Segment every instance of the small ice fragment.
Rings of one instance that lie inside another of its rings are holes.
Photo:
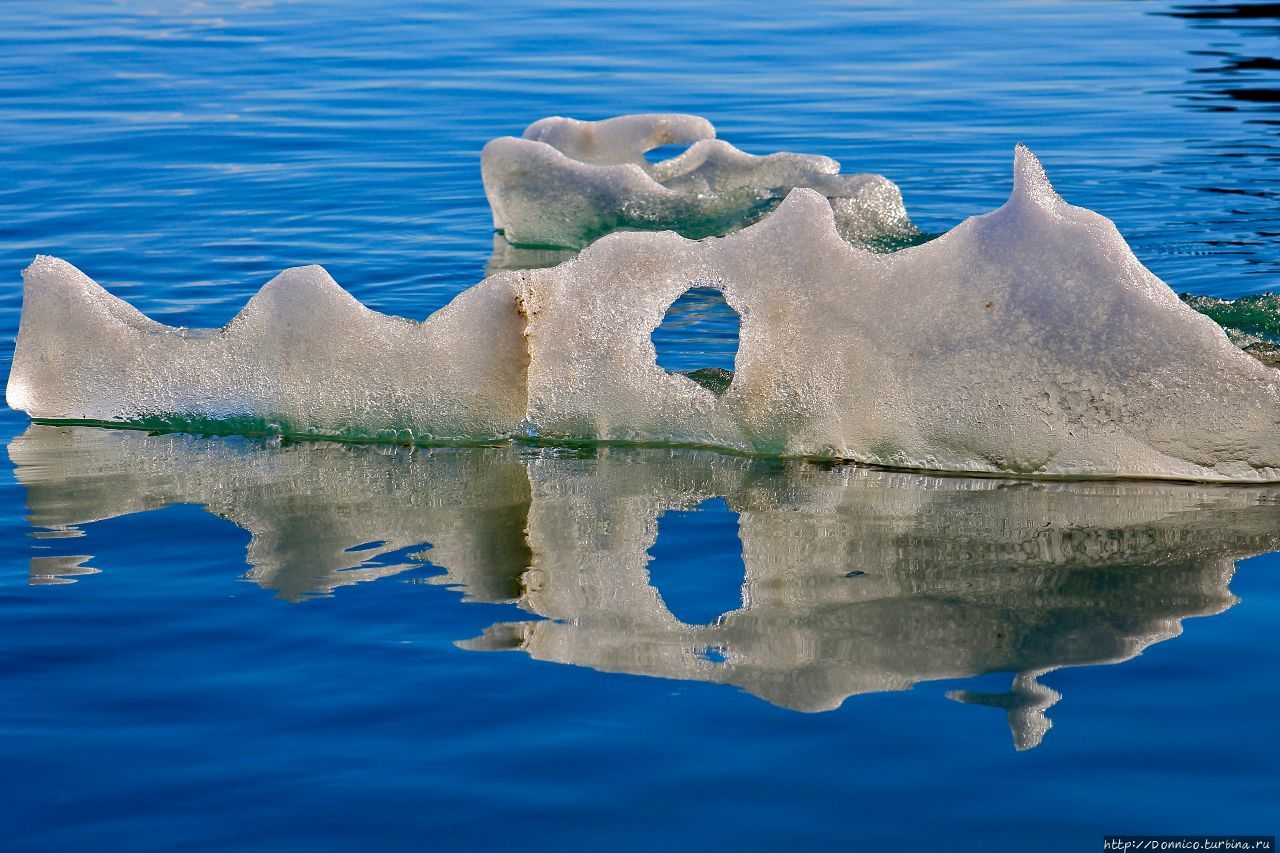
[[[496,228],[514,245],[581,248],[602,235],[618,230],[673,230],[690,237],[722,235],[760,219],[796,187],[813,188],[829,199],[842,237],[863,246],[910,240],[920,234],[908,218],[899,189],[884,177],[869,174],[841,175],[839,163],[825,156],[782,153],[754,157],[715,137],[715,127],[699,116],[651,113],[589,122],[559,117],[546,118],[529,125],[522,138],[504,137],[489,142],[482,152],[482,173]],[[672,145],[689,145],[680,155],[651,164],[644,152]]]

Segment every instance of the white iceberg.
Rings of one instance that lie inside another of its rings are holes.
[[[829,157],[787,153],[754,157],[715,137],[715,128],[703,117],[675,114],[643,114],[590,122],[552,116],[529,125],[522,138],[504,137],[489,142],[482,151],[482,175],[497,231],[510,243],[521,246],[582,248],[602,235],[619,230],[674,230],[691,237],[722,235],[759,219],[796,187],[812,188],[828,198],[842,236],[860,246],[895,245],[920,235],[908,217],[898,187],[884,177],[870,174],[841,175],[839,163]],[[677,156],[652,164],[644,152],[668,145],[690,146]]]
[[[1280,480],[1280,375],[1234,346],[1220,327],[1185,304],[1135,258],[1110,220],[1060,200],[1032,153],[1018,148],[1012,197],[997,211],[970,219],[932,242],[886,255],[857,249],[841,238],[831,207],[820,193],[798,188],[764,221],[727,237],[692,241],[671,233],[613,233],[558,268],[497,273],[421,324],[377,314],[361,306],[317,267],[290,270],[271,282],[223,330],[178,330],[149,320],[64,262],[42,257],[27,270],[23,314],[8,390],[9,404],[41,420],[72,420],[183,428],[269,429],[288,434],[403,440],[526,438],[555,442],[593,441],[692,444],[762,455],[831,458],[913,469],[1034,475],[1146,477],[1230,481]],[[718,288],[743,320],[734,376],[719,394],[658,366],[651,336],[669,305],[693,285]]]

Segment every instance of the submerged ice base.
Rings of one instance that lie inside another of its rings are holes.
[[[482,151],[482,174],[496,229],[515,246],[579,248],[612,231],[670,229],[692,237],[722,235],[759,219],[796,187],[812,188],[827,197],[842,236],[859,246],[906,242],[920,234],[908,218],[898,187],[882,176],[869,174],[841,175],[839,163],[829,157],[788,153],[753,156],[715,138],[715,128],[704,117],[676,114],[625,115],[596,122],[557,117],[542,119],[527,127],[522,138],[506,137],[490,141]],[[645,152],[668,145],[690,146],[677,156],[657,162],[646,160]]]
[[[42,257],[27,270],[23,315],[8,391],[9,404],[39,419],[205,428],[211,423],[264,425],[284,434],[403,440],[532,438],[556,442],[596,441],[692,444],[763,455],[846,459],[871,464],[939,471],[1251,481],[1280,479],[1280,375],[1235,347],[1220,327],[1186,305],[1135,258],[1110,220],[1059,199],[1033,154],[1019,147],[1010,201],[926,244],[883,256],[857,249],[841,238],[830,206],[820,193],[797,188],[765,221],[724,238],[692,241],[671,233],[614,233],[557,268],[496,273],[421,324],[381,315],[362,307],[316,267],[288,271],[270,283],[222,330],[177,330],[151,321],[64,262]],[[694,285],[719,289],[743,320],[733,379],[721,394],[659,367],[651,336],[670,304]]]

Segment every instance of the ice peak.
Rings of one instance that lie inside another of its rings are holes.
[[[798,228],[810,235],[825,232],[835,232],[835,224],[833,211],[826,198],[820,193],[812,189],[804,188],[795,188],[790,191],[774,212],[755,227],[760,229],[773,227],[791,229]]]
[[[1019,143],[1015,146],[1013,170],[1013,190],[1010,197],[1010,204],[1028,204],[1046,211],[1051,211],[1064,202],[1054,189],[1047,176],[1045,169],[1036,155],[1024,143]]]

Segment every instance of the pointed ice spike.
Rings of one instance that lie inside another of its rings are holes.
[[[1010,198],[1010,204],[1029,204],[1049,212],[1064,203],[1051,184],[1041,162],[1031,150],[1021,142],[1015,146],[1013,170],[1013,188]]]

